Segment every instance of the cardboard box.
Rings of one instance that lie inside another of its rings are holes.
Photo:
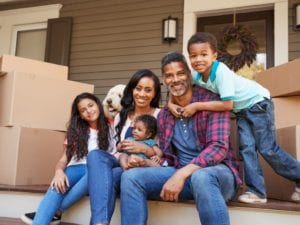
[[[77,95],[83,92],[88,92],[93,93],[94,89],[93,85],[71,81],[65,80],[50,79],[42,78],[36,75],[17,72],[12,72],[0,77],[0,126],[21,126],[33,128],[40,128],[65,131],[66,129],[66,124],[69,120],[72,102]]]
[[[273,98],[274,105],[275,121],[275,125],[277,129],[278,129],[295,125],[300,124],[300,118],[299,114],[300,110],[300,96],[295,96],[291,97],[285,97]]]
[[[29,73],[39,76],[63,80],[67,80],[68,78],[68,67],[66,66],[59,65],[30,59],[19,57],[8,55],[2,55],[2,57],[0,57],[0,76],[13,71]]]
[[[267,190],[267,194],[268,198],[279,199],[279,200],[290,201],[291,194],[292,194],[295,188],[295,183],[284,178],[276,174],[266,161],[261,158],[261,164],[263,169]],[[279,145],[296,159],[299,161],[300,159],[300,125],[296,125],[298,126],[293,126],[285,128],[279,129],[277,131],[277,141]]]
[[[268,89],[273,97],[286,96],[295,96],[300,95],[300,84],[299,86],[300,80],[299,72],[300,66],[300,59],[296,59],[292,61],[281,65],[276,67],[271,68],[258,74],[256,80],[260,84]]]
[[[19,127],[0,127],[0,184],[17,185],[26,185],[49,184],[54,174],[55,165],[62,155],[63,143],[65,136],[65,132],[54,131],[43,129],[38,129]]]

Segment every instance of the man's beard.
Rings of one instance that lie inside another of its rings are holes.
[[[190,85],[188,82],[181,82],[176,84],[178,85],[178,84],[182,86],[178,89],[173,87],[176,86],[171,84],[169,85],[167,87],[169,91],[173,96],[178,97],[184,95],[187,91]]]

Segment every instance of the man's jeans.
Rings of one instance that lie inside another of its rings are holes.
[[[45,195],[38,208],[32,225],[48,225],[57,211],[59,210],[63,212],[88,193],[87,183],[86,164],[78,164],[80,165],[75,165],[67,167],[64,171],[69,181],[69,187],[66,193],[63,194],[50,187]]]
[[[235,193],[235,183],[233,174],[227,166],[221,164],[219,165],[200,169],[194,172],[190,178],[188,178],[179,196],[181,200],[188,200],[195,199],[196,205],[202,225],[230,225],[226,201],[232,198]],[[147,207],[147,199],[160,199],[160,193],[162,188],[165,183],[177,170],[175,167],[148,167],[144,168],[134,168],[124,172],[121,179],[121,225],[146,225],[147,223],[148,212]]]
[[[87,157],[88,173],[88,187],[90,196],[91,214],[91,219],[90,224],[94,225],[100,223],[105,224],[109,224],[114,211],[116,198],[117,194],[119,193],[120,179],[122,173],[122,169],[119,166],[118,160],[110,154],[102,150],[94,150],[89,153]]]
[[[281,148],[276,142],[276,131],[274,123],[274,108],[272,100],[266,99],[248,108],[243,110],[236,114],[240,140],[240,152],[244,162],[245,182],[247,186],[247,190],[256,194],[264,198],[266,197],[266,190],[262,170],[258,159],[257,150],[270,165],[276,173],[286,178],[295,182],[300,188],[300,162],[299,162]]]

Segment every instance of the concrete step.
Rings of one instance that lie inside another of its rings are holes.
[[[245,204],[234,202],[230,202],[228,205],[231,223],[231,225],[271,225],[269,224],[276,225],[300,225],[300,204],[288,202],[282,202],[273,200],[269,200],[267,204]],[[176,203],[157,201],[148,201],[149,209],[149,218],[148,225],[167,225],[171,224],[175,225],[200,224],[195,206],[193,202]],[[0,217],[19,218],[23,213],[35,211],[44,194],[43,187],[34,193],[28,191],[28,188],[19,188],[15,189],[13,188],[9,190],[0,190]],[[85,225],[89,224],[90,214],[89,198],[85,197],[63,214],[62,221],[66,223]],[[120,218],[119,201],[117,201],[116,209],[111,222],[111,225],[120,225]]]

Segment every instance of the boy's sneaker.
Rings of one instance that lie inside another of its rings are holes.
[[[296,187],[294,192],[291,196],[291,200],[295,202],[300,203],[300,188],[298,187]]]
[[[248,203],[266,203],[267,201],[267,199],[266,198],[262,198],[251,192],[245,192],[245,193],[239,196],[238,199],[239,202]]]
[[[29,225],[31,225],[35,216],[36,213],[34,212],[30,212],[32,213],[27,213],[23,214],[20,218],[23,222]],[[48,224],[51,225],[57,225],[61,223],[61,216],[57,216],[55,215],[52,219],[50,223]]]

